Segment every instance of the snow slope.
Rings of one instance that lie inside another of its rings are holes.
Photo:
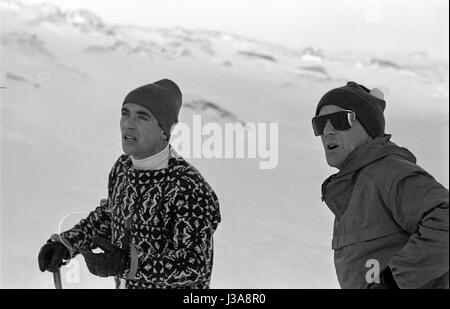
[[[333,216],[320,199],[320,188],[323,180],[336,170],[327,167],[319,140],[313,136],[310,123],[317,102],[323,93],[350,80],[383,89],[387,98],[387,132],[393,134],[393,141],[413,151],[422,166],[448,188],[448,60],[430,59],[426,54],[388,55],[355,51],[341,52],[323,51],[307,46],[302,50],[295,50],[226,33],[181,29],[152,29],[135,26],[107,25],[90,11],[64,11],[50,4],[26,6],[17,1],[4,1],[0,2],[1,16],[1,85],[7,88],[1,90],[1,286],[5,288],[52,288],[51,273],[41,274],[36,263],[38,251],[49,235],[57,231],[61,219],[68,215],[61,228],[68,228],[93,209],[106,194],[107,175],[115,160],[121,153],[119,122],[121,103],[126,93],[137,86],[164,78],[171,78],[179,84],[184,94],[184,105],[180,117],[183,122],[190,123],[194,114],[201,114],[205,122],[275,122],[279,124],[279,164],[274,170],[260,170],[256,159],[189,159],[203,174],[216,191],[221,203],[222,222],[215,235],[215,251],[211,288],[338,288],[333,265],[331,243]],[[96,278],[88,273],[81,257],[77,257],[81,270],[79,282],[63,284],[68,288],[113,287],[112,279]],[[67,267],[62,275],[69,276]]]

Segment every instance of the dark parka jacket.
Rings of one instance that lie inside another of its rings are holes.
[[[327,179],[322,186],[323,199],[335,215],[335,219],[332,246],[334,253],[335,266],[339,282],[342,288],[366,288],[373,278],[370,273],[374,268],[374,261],[379,264],[380,273],[388,266],[392,271],[395,281],[400,288],[449,288],[449,192],[429,174],[416,164],[416,157],[406,149],[398,146],[390,141],[390,135],[385,135],[369,142],[352,152],[346,160],[341,171]]]

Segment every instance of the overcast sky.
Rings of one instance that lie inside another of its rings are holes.
[[[64,8],[84,8],[95,11],[105,22],[143,25],[155,27],[169,27],[180,26],[191,29],[199,29],[220,30],[293,47],[313,46],[333,50],[372,50],[380,53],[391,52],[399,52],[426,51],[431,55],[448,59],[449,47],[449,0],[443,0],[156,0],[54,0],[49,2],[53,2]],[[43,2],[40,0],[21,0],[25,2]]]

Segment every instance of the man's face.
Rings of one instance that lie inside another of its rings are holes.
[[[127,103],[122,107],[120,124],[122,136],[122,147],[125,154],[131,155],[136,159],[142,159],[157,153],[161,151],[167,144],[164,133],[158,122],[148,109],[133,103]]]
[[[342,165],[345,160],[352,151],[369,141],[371,138],[359,121],[355,119],[351,128],[347,130],[336,130],[331,123],[332,122],[328,120],[321,136],[322,143],[325,151],[326,158],[328,165],[338,168],[340,170],[342,169]],[[343,108],[333,105],[326,105],[319,111],[319,116],[333,113],[344,110]]]

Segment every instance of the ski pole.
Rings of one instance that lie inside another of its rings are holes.
[[[59,269],[58,267],[56,272],[53,272],[53,277],[56,290],[57,289],[62,289],[62,285],[61,276],[60,267]]]

